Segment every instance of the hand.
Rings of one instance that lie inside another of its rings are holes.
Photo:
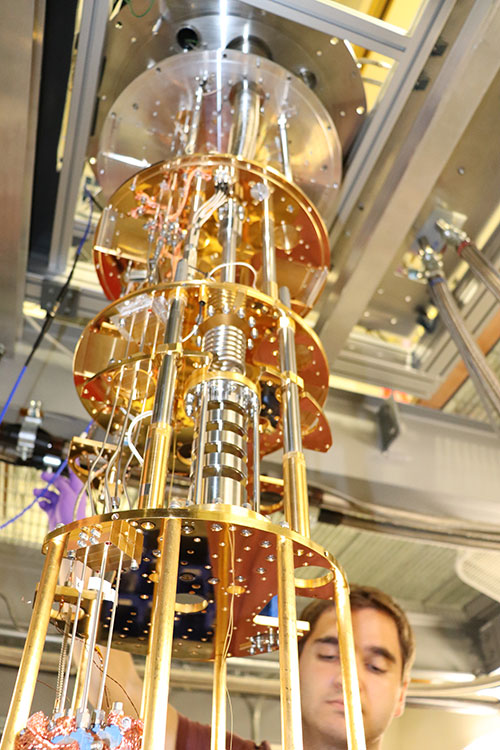
[[[54,529],[57,524],[61,523],[65,525],[72,522],[75,504],[78,495],[83,485],[79,478],[69,469],[69,478],[62,475],[56,478],[49,489],[33,489],[34,496],[40,498],[39,502],[39,506],[47,513],[49,525],[49,530]],[[76,519],[80,519],[86,517],[86,508],[87,496],[85,492],[81,499],[76,515]],[[53,473],[46,471],[41,474],[41,478],[48,482],[52,479]]]

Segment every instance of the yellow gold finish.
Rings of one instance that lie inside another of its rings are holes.
[[[282,379],[285,386],[289,383],[292,383],[298,386],[299,389],[304,390],[304,380],[294,372],[287,370],[282,373]]]
[[[152,614],[147,675],[143,689],[145,694],[143,719],[144,723],[143,748],[163,748],[165,744],[170,668],[173,637],[177,576],[172,573],[177,570],[181,532],[181,520],[176,518],[166,518],[163,533],[164,538],[159,565],[159,579],[156,587],[155,606]]]
[[[226,726],[227,654],[230,638],[229,630],[233,601],[233,595],[227,595],[230,564],[230,550],[234,547],[229,542],[229,534],[234,534],[225,529],[220,564],[221,577],[216,588],[215,598],[217,611],[217,617],[215,627],[214,660],[212,702],[211,735],[210,750],[225,750]]]
[[[239,191],[238,201],[245,211],[241,240],[236,248],[236,263],[249,263],[256,271],[258,288],[265,288],[270,297],[277,297],[277,287],[287,284],[292,296],[292,307],[304,316],[314,304],[326,281],[330,251],[326,228],[314,205],[297,186],[289,182],[280,172],[251,161],[224,155],[196,156],[153,165],[122,185],[112,196],[110,204],[116,212],[112,235],[106,247],[102,245],[94,247],[94,258],[101,285],[110,299],[120,296],[124,287],[124,276],[131,260],[132,268],[145,268],[150,254],[150,242],[148,232],[143,227],[146,219],[152,217],[157,208],[166,209],[167,195],[161,197],[161,184],[178,176],[180,185],[184,176],[195,170],[203,170],[209,179],[205,181],[200,200],[205,201],[213,195],[213,182],[210,178],[219,166],[231,168]],[[265,220],[262,206],[254,201],[250,192],[253,184],[264,180],[273,192],[273,230],[276,260],[276,280],[268,281],[264,270],[263,227]],[[197,266],[206,274],[222,262],[223,251],[219,238],[220,219],[215,215],[202,227],[197,244]],[[157,267],[162,281],[172,277],[172,266],[178,254],[177,248],[164,242]],[[236,265],[236,282],[251,285],[254,277],[247,267]],[[187,200],[179,217],[180,226],[189,226],[191,218],[192,200]],[[149,198],[144,212],[137,212],[141,199],[146,193]]]
[[[105,544],[109,547],[106,558],[106,570],[115,570],[120,559],[120,555],[123,551],[123,564],[129,565],[132,560],[139,560],[142,552],[142,536],[135,528],[130,526],[126,521],[117,519],[104,529],[99,529],[99,540],[90,546],[88,550],[78,545],[79,532],[75,530],[69,534],[67,550],[75,552],[76,558],[82,560],[86,559],[88,566],[95,568],[100,567]]]
[[[306,466],[304,454],[300,451],[296,451],[283,454],[284,503],[285,517],[291,528],[308,539],[310,535],[309,515],[308,510],[308,497],[306,473]]]
[[[164,497],[167,478],[168,461],[173,430],[170,424],[154,423],[149,426],[147,442],[147,448],[140,494],[138,508],[161,508],[164,504]]]
[[[303,750],[299,671],[294,576],[294,563],[293,544],[285,536],[281,536],[277,543],[279,623],[280,688],[281,698],[281,728],[282,746],[284,750]]]
[[[338,567],[334,579],[334,586],[339,648],[341,664],[346,726],[349,750],[366,750],[363,719],[356,665],[356,654],[353,636],[348,584],[342,571]]]
[[[87,631],[84,635],[84,640],[80,652],[72,699],[71,707],[74,714],[81,705],[84,693],[86,674],[89,660],[95,656],[90,653],[88,638],[88,628],[91,622],[95,620],[95,611],[98,604],[97,592],[92,592],[94,595],[93,600],[91,601],[87,619]]]
[[[16,735],[26,724],[29,715],[39,669],[53,602],[59,570],[63,557],[65,545],[65,535],[49,543],[45,562],[35,602],[19,670],[4,730],[2,742],[0,746],[1,750],[13,750]]]

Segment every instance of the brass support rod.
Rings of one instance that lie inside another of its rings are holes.
[[[341,570],[336,567],[333,584],[334,588],[339,648],[341,665],[346,727],[349,750],[366,750],[363,720],[361,703],[356,665],[356,655],[353,636],[348,584]]]
[[[88,633],[87,637],[83,643],[80,653],[73,691],[71,707],[71,712],[75,715],[77,708],[81,705],[88,663],[90,656],[90,652],[88,646]],[[94,611],[97,605],[97,599],[95,599],[91,602],[89,614],[89,622],[92,622]]]
[[[179,553],[181,534],[181,518],[166,518],[163,530],[164,540],[161,549],[161,556],[157,565],[158,579],[152,616],[148,654],[148,667],[143,689],[145,693],[143,718],[144,722],[143,742],[142,747],[146,749],[161,748],[165,746],[169,682],[173,636]]]
[[[210,750],[225,750],[226,723],[226,707],[227,667],[226,657],[222,649],[217,648],[215,655],[213,677],[212,706],[211,735],[211,739]]]
[[[283,497],[285,517],[290,527],[305,537],[309,538],[310,532],[307,483],[306,472],[306,462],[303,452],[299,451],[292,452],[284,453],[282,461],[284,486],[283,491]]]
[[[60,568],[65,548],[66,536],[64,535],[49,541],[46,558],[34,604],[33,611],[17,678],[5,726],[0,750],[13,750],[16,736],[20,730],[24,728],[28,720],[40,665]]]
[[[220,547],[219,558],[219,582],[216,586],[215,598],[216,606],[216,622],[215,629],[212,704],[211,741],[210,750],[225,750],[226,724],[226,704],[227,670],[226,656],[230,646],[227,642],[230,637],[228,631],[230,620],[230,610],[234,594],[228,594],[229,570],[231,564],[230,549],[234,549],[234,541],[229,539],[229,534],[234,534],[225,527],[223,534],[224,547]]]
[[[294,570],[293,542],[282,535],[277,542],[279,631],[279,647],[281,710],[281,739],[283,750],[303,750],[302,731],[299,668],[297,638]]]

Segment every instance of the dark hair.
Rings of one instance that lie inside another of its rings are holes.
[[[397,628],[402,659],[402,675],[403,679],[407,677],[413,663],[415,655],[415,640],[413,632],[407,617],[401,607],[387,594],[377,588],[352,584],[350,588],[350,602],[351,610],[373,609],[383,612],[391,617]],[[305,607],[299,619],[309,622],[310,628],[299,641],[299,654],[301,653],[306,642],[313,631],[317,621],[322,614],[329,609],[335,609],[335,604],[333,600],[315,599]]]

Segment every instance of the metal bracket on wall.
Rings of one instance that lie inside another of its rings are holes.
[[[392,396],[391,396],[380,406],[377,412],[377,425],[379,440],[379,444],[382,452],[385,452],[399,435],[401,431],[401,427],[398,408]]]

